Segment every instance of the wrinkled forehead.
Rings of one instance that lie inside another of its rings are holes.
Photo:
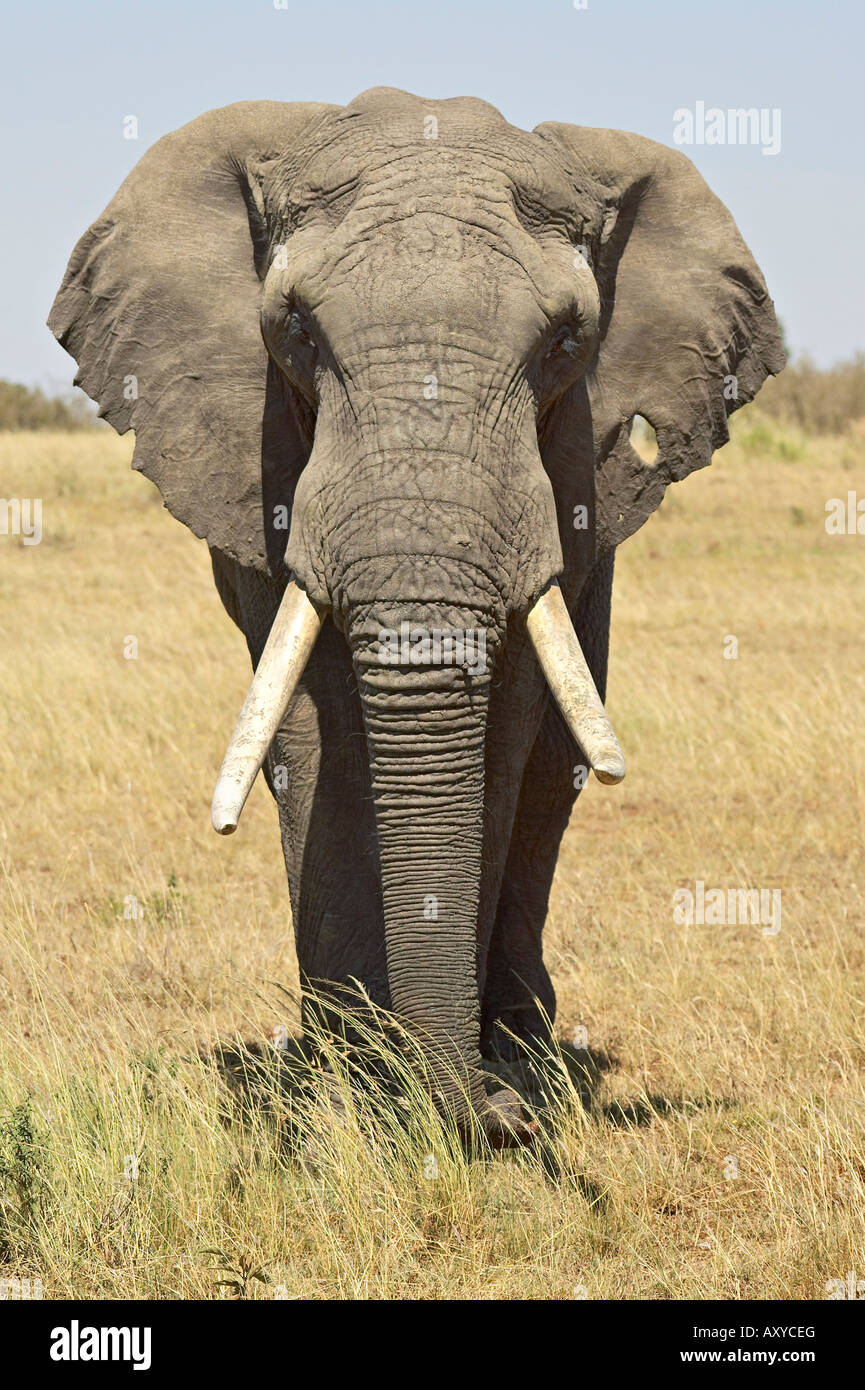
[[[339,111],[329,112],[286,158],[281,171],[283,191],[296,210],[353,199],[362,191],[377,188],[440,192],[448,196],[512,198],[555,216],[585,218],[589,209],[576,207],[575,189],[563,165],[540,137],[511,126],[493,106],[473,98],[427,100],[387,89],[373,89]]]

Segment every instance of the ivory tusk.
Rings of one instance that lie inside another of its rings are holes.
[[[325,617],[325,612],[314,605],[292,577],[288,583],[239,716],[218,777],[212,803],[211,816],[214,829],[224,835],[233,833],[252,786],[307,663]]]
[[[558,582],[554,581],[533,606],[526,619],[527,630],[547,682],[571,733],[584,752],[596,776],[602,783],[613,784],[621,782],[625,774],[624,757],[599,695],[566,607]]]

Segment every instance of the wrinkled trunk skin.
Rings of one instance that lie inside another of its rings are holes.
[[[379,847],[389,985],[393,1009],[423,1043],[440,1105],[466,1127],[473,1111],[483,1117],[486,1105],[479,1055],[480,1015],[477,987],[477,931],[484,803],[484,747],[490,674],[470,674],[458,666],[400,667],[381,665],[376,642],[360,622],[351,633],[366,728]],[[411,622],[432,628],[442,623],[414,608]],[[467,615],[462,626],[477,626],[476,615]]]

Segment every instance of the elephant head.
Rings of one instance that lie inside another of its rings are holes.
[[[461,1069],[474,1110],[485,1113],[477,1055],[476,935],[484,810],[484,752],[491,683],[516,628],[526,630],[572,733],[602,780],[618,781],[625,766],[567,614],[599,554],[609,552],[658,506],[667,484],[706,464],[727,437],[726,418],[784,364],[777,326],[765,284],[728,213],[683,155],[634,135],[554,123],[523,133],[482,100],[425,101],[391,89],[374,89],[341,106],[246,102],[204,115],[151,148],[77,247],[48,322],[79,363],[78,380],[118,431],[136,430],[135,465],[157,484],[169,509],[215,550],[286,583],[285,594],[229,750],[213,804],[216,829],[231,830],[327,615],[348,642],[363,711],[375,809],[391,1003],[443,1059],[441,1089],[453,1097],[447,1069]],[[630,447],[630,425],[638,412],[655,426],[660,452],[649,466]]]

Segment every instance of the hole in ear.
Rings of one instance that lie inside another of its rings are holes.
[[[631,445],[645,464],[651,466],[656,462],[659,449],[657,434],[651,423],[643,415],[635,414],[630,421],[629,441]]]

